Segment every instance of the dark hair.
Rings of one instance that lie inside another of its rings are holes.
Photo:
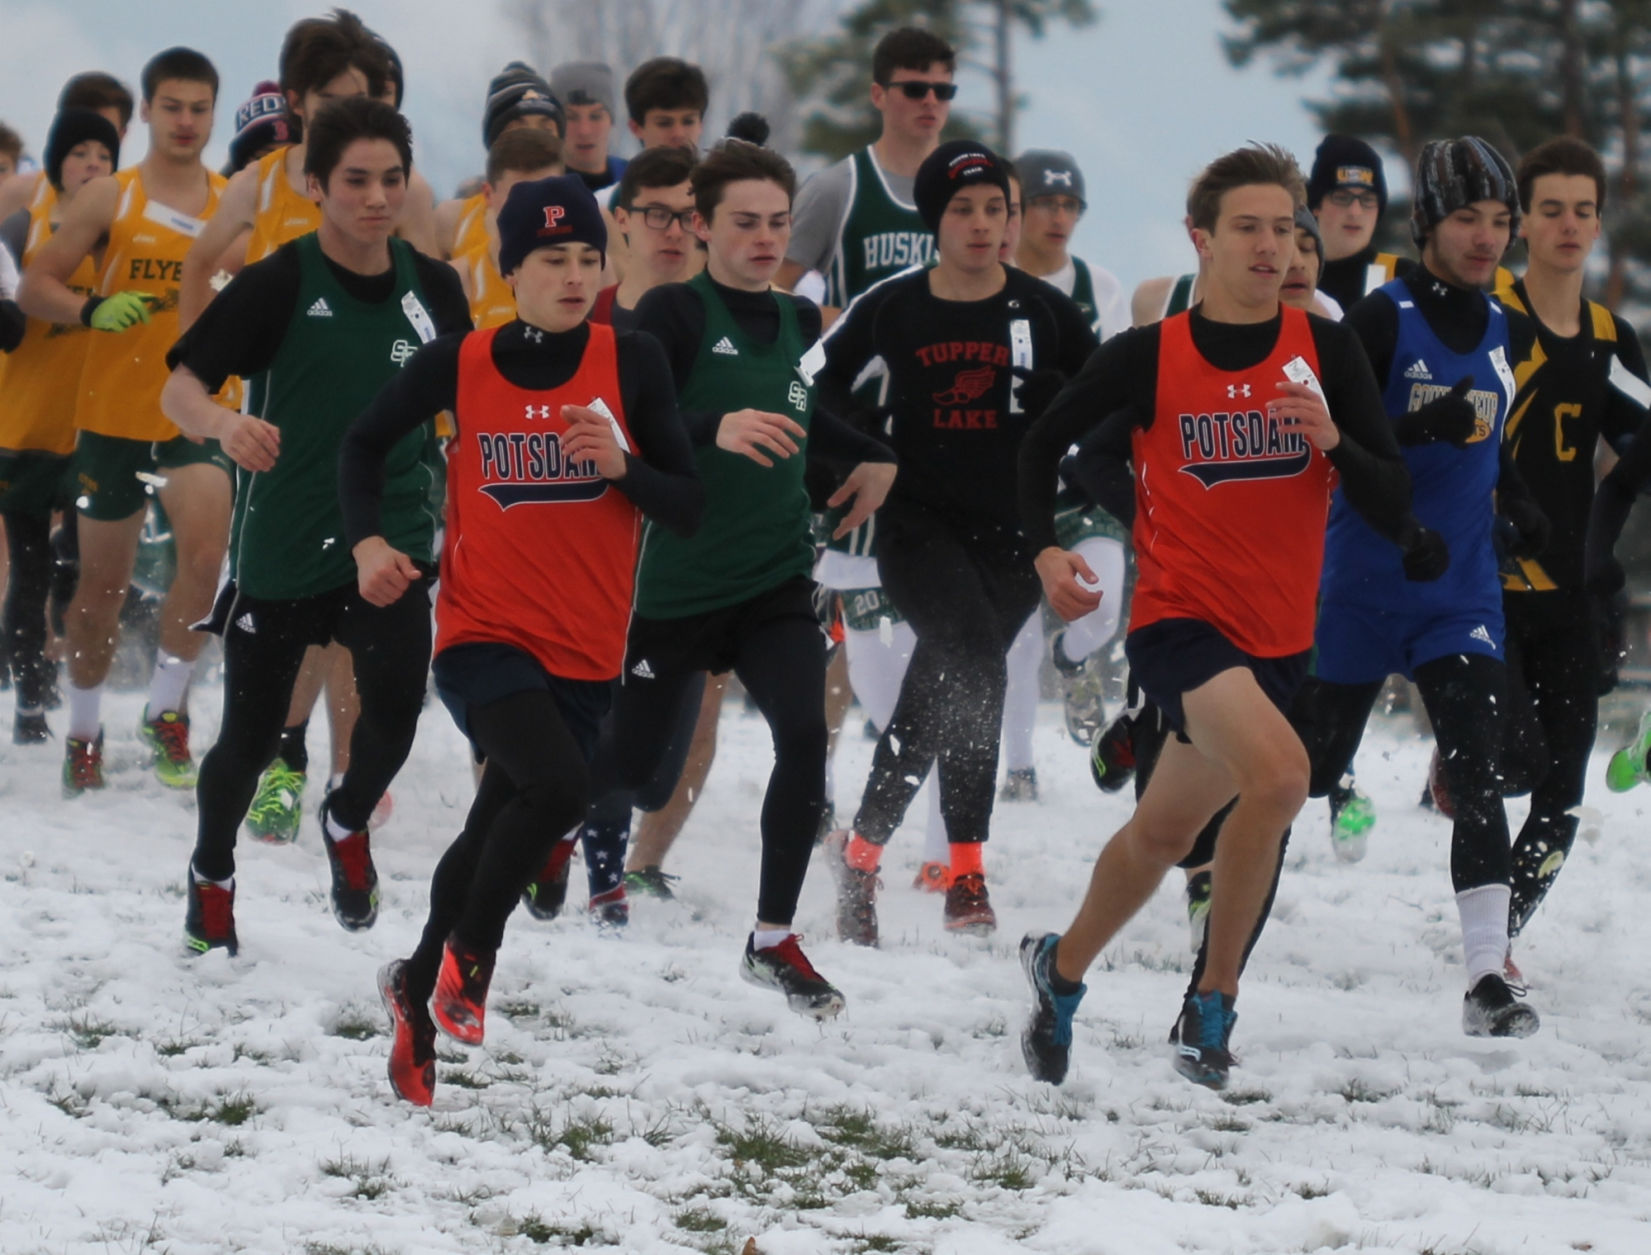
[[[317,111],[308,128],[304,170],[306,174],[314,176],[325,191],[331,174],[341,160],[346,149],[353,142],[364,139],[384,139],[395,145],[406,175],[412,172],[412,140],[410,127],[405,117],[388,104],[371,96],[359,96],[330,101]]]
[[[8,155],[15,165],[21,158],[23,143],[21,136],[16,130],[0,121],[0,154]]]
[[[173,47],[155,55],[142,69],[140,84],[145,102],[152,101],[160,84],[166,81],[177,81],[203,83],[209,86],[215,102],[219,86],[219,76],[211,61],[201,53],[185,47]]]
[[[618,207],[629,208],[639,193],[645,189],[675,187],[690,180],[698,160],[695,153],[672,146],[657,146],[644,150],[630,161],[620,181],[614,204]]]
[[[1187,200],[1187,214],[1194,229],[1213,230],[1219,215],[1221,199],[1229,191],[1241,186],[1273,184],[1282,187],[1290,194],[1294,205],[1304,204],[1306,195],[1305,179],[1294,157],[1281,146],[1253,141],[1212,161],[1192,183]]]
[[[643,124],[648,112],[659,109],[694,109],[703,114],[707,107],[709,95],[706,78],[700,67],[673,57],[657,57],[638,66],[627,79],[624,91],[626,106],[631,119],[639,126]]]
[[[895,69],[922,71],[936,63],[944,64],[948,72],[955,72],[956,52],[946,41],[927,29],[907,26],[889,32],[877,44],[873,52],[872,77],[875,83],[886,87]]]
[[[1593,179],[1596,186],[1596,214],[1603,214],[1607,190],[1607,174],[1598,152],[1585,142],[1570,136],[1560,136],[1544,142],[1531,150],[1520,160],[1516,172],[1516,184],[1521,205],[1528,214],[1532,209],[1531,200],[1535,179],[1548,174],[1577,175]]]
[[[385,44],[366,28],[353,12],[336,8],[328,17],[304,19],[294,24],[285,35],[278,63],[279,84],[283,91],[295,93],[301,99],[307,93],[318,91],[351,68],[360,70],[368,80],[368,94],[377,97],[382,95],[391,72]]]
[[[765,180],[779,185],[786,193],[788,201],[794,199],[796,186],[795,172],[787,160],[770,149],[734,140],[721,143],[694,166],[690,179],[696,211],[706,223],[710,222],[728,184],[748,180]]]
[[[135,102],[129,89],[112,75],[99,71],[88,71],[75,74],[67,80],[60,92],[57,104],[58,112],[72,108],[82,108],[96,111],[108,108],[116,108],[121,119],[121,128],[128,126],[134,113]]]
[[[562,143],[554,132],[540,129],[523,127],[505,132],[498,137],[488,149],[485,174],[486,182],[496,184],[505,173],[532,173],[553,166],[562,167],[564,159]]]

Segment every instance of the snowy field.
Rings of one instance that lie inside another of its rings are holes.
[[[238,904],[241,956],[185,960],[179,939],[193,803],[161,789],[136,763],[137,695],[111,702],[111,788],[69,805],[57,799],[60,744],[0,753],[0,1252],[479,1252],[566,1246],[640,1252],[1046,1252],[1142,1255],[1172,1252],[1642,1253],[1651,1249],[1651,904],[1650,793],[1606,795],[1598,756],[1588,799],[1604,816],[1517,950],[1545,1024],[1533,1040],[1497,1044],[1461,1036],[1458,927],[1446,871],[1448,824],[1413,805],[1429,751],[1396,720],[1371,732],[1359,774],[1381,814],[1363,865],[1335,863],[1317,802],[1299,828],[1276,912],[1241,997],[1233,1088],[1215,1095],[1174,1076],[1163,1043],[1190,964],[1178,889],[1168,885],[1091,977],[1068,1083],[1058,1090],[1027,1079],[1016,1039],[1028,1002],[1013,948],[1023,931],[1064,926],[1101,840],[1125,815],[1126,801],[1097,794],[1050,706],[1038,734],[1042,803],[999,806],[987,865],[1002,932],[991,943],[945,935],[938,900],[909,889],[918,834],[902,832],[886,860],[882,950],[856,950],[834,941],[829,877],[816,866],[799,917],[811,956],[848,995],[847,1013],[821,1030],[736,974],[756,888],[754,818],[770,762],[762,723],[731,705],[707,796],[678,847],[679,904],[637,903],[623,939],[600,937],[579,911],[550,925],[514,916],[494,983],[485,1049],[442,1044],[435,1109],[413,1110],[391,1099],[375,968],[413,946],[433,864],[469,801],[469,776],[458,734],[434,704],[395,794],[396,819],[375,841],[385,906],[376,930],[348,936],[331,919],[310,791],[302,840],[290,849],[242,843]],[[851,809],[871,749],[851,728],[838,765],[838,802]],[[203,691],[196,740],[207,744],[216,719]]]

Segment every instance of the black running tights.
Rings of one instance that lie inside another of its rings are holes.
[[[551,690],[537,689],[514,693],[469,712],[468,733],[485,758],[485,768],[462,832],[439,860],[432,879],[429,916],[419,943],[407,965],[407,987],[414,1004],[422,1004],[434,990],[445,942],[451,936],[462,948],[486,953],[499,949],[507,921],[529,880],[540,870],[555,842],[579,822],[590,797],[590,775],[585,753],[569,727]]]
[[[0,625],[8,652],[19,710],[39,711],[49,694],[54,668],[45,658],[47,635],[47,605],[51,590],[53,561],[49,515],[8,511],[3,516],[10,563],[10,572]]]

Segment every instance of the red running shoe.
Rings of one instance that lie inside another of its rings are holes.
[[[982,874],[972,872],[956,876],[947,892],[944,910],[944,925],[948,931],[983,936],[996,932],[997,921],[987,893],[985,878]]]
[[[378,987],[385,1010],[391,1020],[392,1038],[387,1077],[396,1095],[411,1104],[426,1107],[432,1104],[436,1076],[435,1025],[426,1009],[413,1003],[406,992],[406,961],[394,960],[378,971]]]
[[[444,948],[442,962],[430,1009],[436,1024],[446,1034],[465,1044],[478,1045],[484,1040],[485,1005],[495,958],[494,952],[478,953],[456,948],[450,937]]]

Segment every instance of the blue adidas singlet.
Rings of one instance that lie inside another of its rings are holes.
[[[1442,534],[1450,553],[1450,568],[1438,581],[1407,581],[1398,547],[1373,531],[1336,491],[1330,515],[1321,592],[1324,606],[1345,605],[1411,614],[1475,614],[1495,623],[1498,642],[1501,634],[1501,585],[1492,540],[1494,501],[1503,428],[1516,388],[1510,366],[1507,319],[1499,305],[1487,298],[1490,314],[1482,342],[1466,355],[1453,352],[1435,335],[1414,303],[1409,285],[1402,277],[1377,289],[1398,306],[1398,338],[1383,395],[1386,411],[1393,418],[1413,411],[1448,392],[1464,376],[1474,379],[1468,398],[1478,413],[1477,430],[1464,448],[1445,443],[1401,447],[1413,481],[1413,509],[1422,523]]]

